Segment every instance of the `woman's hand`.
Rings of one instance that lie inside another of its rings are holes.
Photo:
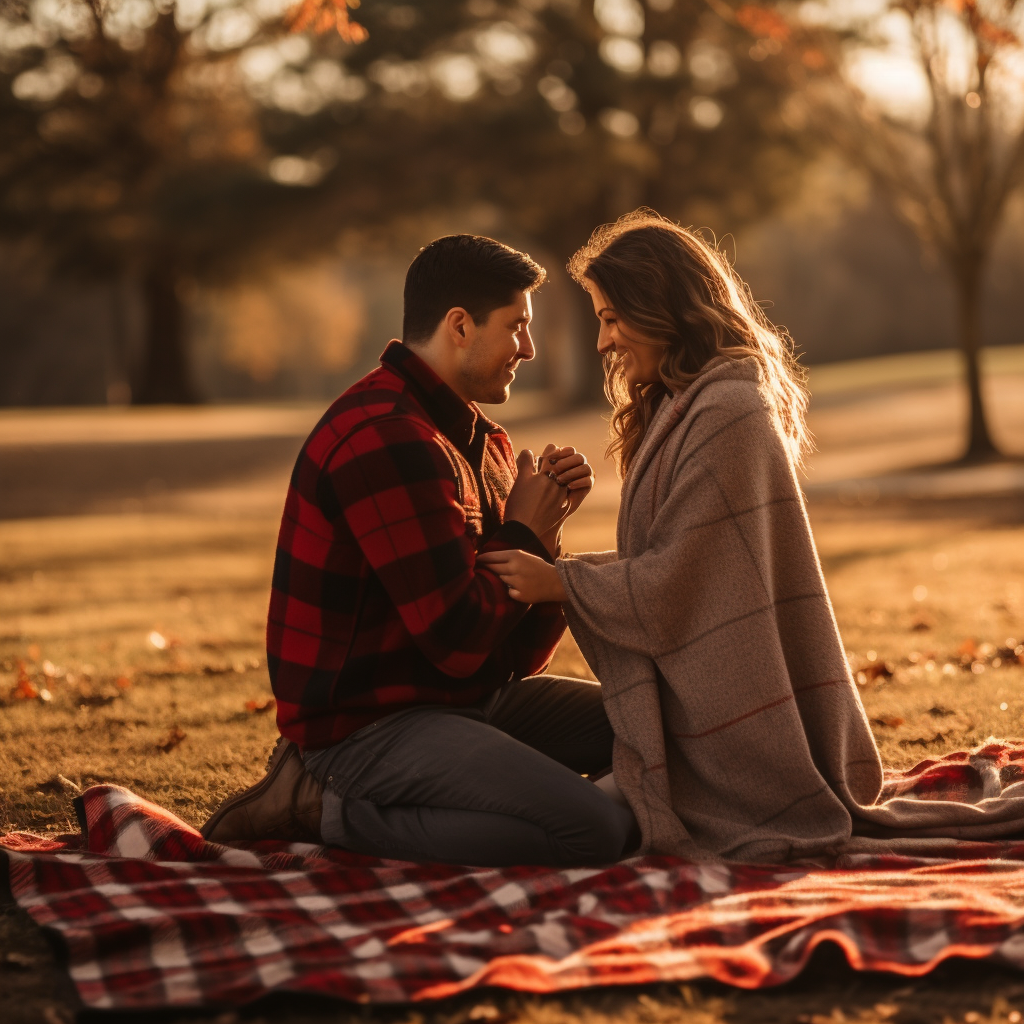
[[[572,446],[557,448],[549,444],[542,454],[540,462],[540,471],[545,473],[557,483],[567,489],[569,501],[569,514],[575,511],[594,487],[594,473],[584,454],[578,452]]]
[[[477,564],[482,565],[495,572],[508,588],[509,594],[514,600],[528,604],[565,601],[567,597],[556,569],[543,559],[520,550],[507,550],[482,553],[477,558]]]
[[[585,456],[571,447],[558,447],[548,443],[538,461],[538,474],[547,477],[565,491],[567,503],[563,508],[563,519],[546,532],[538,535],[551,556],[556,559],[560,555],[561,532],[565,516],[574,513],[593,488],[594,482],[594,473]]]
[[[530,450],[522,451],[517,460],[517,477],[506,500],[504,514],[504,522],[515,520],[527,526],[540,538],[557,531],[572,508],[571,498],[565,487],[558,484],[553,473],[538,468],[538,461],[544,466],[554,468],[551,463],[544,461],[557,451],[554,445],[548,445],[539,461]]]

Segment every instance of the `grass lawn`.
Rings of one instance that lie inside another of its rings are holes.
[[[260,505],[239,513],[168,510],[0,521],[0,828],[56,833],[75,829],[70,801],[79,790],[97,782],[121,783],[198,826],[223,797],[258,778],[276,734],[262,638],[278,514]],[[864,508],[823,501],[811,505],[812,521],[836,613],[883,758],[894,767],[998,737],[1024,737],[1024,665],[1012,650],[1024,641],[1024,497],[876,503]],[[800,979],[778,991],[746,993],[711,984],[597,991],[540,999],[504,993],[480,993],[436,1006],[371,1011],[318,1000],[274,1000],[237,1014],[206,1013],[216,1020],[314,1021],[379,1019],[412,1024],[482,1021],[580,1024],[741,1021],[840,1024],[844,1021],[1019,1023],[1024,1005],[1024,976],[992,968],[951,965],[924,979],[855,975],[824,950]],[[9,903],[0,914],[0,1016],[5,1021],[71,1021],[75,1000],[41,932]],[[603,498],[580,511],[567,540],[572,547],[612,546],[615,507]],[[556,655],[553,672],[589,675],[577,648],[568,636]],[[205,1016],[175,1013],[148,1015],[167,1022]]]
[[[256,779],[276,734],[262,649],[265,606],[276,524],[268,518],[234,519],[155,515],[58,518],[0,523],[0,697],[0,821],[3,827],[55,833],[74,828],[70,801],[77,789],[101,781],[123,784],[198,825],[221,798]],[[1013,500],[936,507],[884,506],[853,510],[838,504],[812,508],[816,537],[853,668],[863,673],[863,697],[885,760],[901,767],[937,753],[978,743],[990,735],[1024,736],[1024,667],[1005,650],[1010,640],[1024,640],[1024,525]],[[373,1016],[410,1022],[515,1021],[592,1024],[608,1021],[799,1021],[810,1024],[847,1020],[1002,1021],[1024,1004],[1024,978],[983,969],[951,969],[925,980],[854,976],[825,957],[794,985],[777,992],[740,993],[709,985],[589,993],[541,1000],[497,993],[412,1011],[377,1011]],[[66,1020],[73,998],[39,932],[15,909],[0,917],[0,1000],[18,1020]],[[328,1003],[289,1000],[256,1008],[263,1020],[325,1020],[367,1014]],[[554,671],[586,675],[581,655],[568,637],[556,656]],[[609,527],[609,512],[598,510],[578,526],[592,540]]]
[[[265,520],[227,520],[162,516],[50,518],[0,524],[0,556],[5,580],[0,595],[0,695],[4,702],[0,730],[0,825],[55,832],[73,827],[69,799],[77,789],[103,780],[122,784],[168,807],[191,824],[199,824],[221,799],[261,775],[264,758],[276,735],[262,640],[276,524]],[[818,544],[852,666],[864,672],[863,696],[886,762],[903,767],[931,754],[979,742],[989,735],[1024,736],[1024,668],[1007,649],[1007,641],[1024,642],[1024,526],[961,517],[921,519],[874,510],[854,514],[838,506],[815,515]],[[591,677],[569,636],[556,654],[553,672]]]

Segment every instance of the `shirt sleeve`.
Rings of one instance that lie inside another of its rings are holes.
[[[559,602],[534,604],[517,626],[506,643],[511,647],[513,672],[516,678],[523,678],[545,672],[566,629],[566,620]]]
[[[324,514],[347,525],[373,572],[377,575],[416,645],[439,670],[457,679],[475,673],[525,616],[529,607],[512,600],[495,572],[476,565],[476,550],[459,497],[456,471],[449,456],[427,426],[410,417],[373,420],[358,429],[339,446],[325,467],[320,496]],[[515,521],[501,526],[480,550],[537,549],[541,542],[529,528]]]

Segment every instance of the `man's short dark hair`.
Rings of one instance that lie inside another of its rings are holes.
[[[408,269],[404,292],[403,342],[412,344],[429,340],[450,309],[460,307],[466,310],[476,324],[480,324],[496,309],[510,304],[518,291],[530,292],[540,286],[546,278],[546,271],[529,256],[490,238],[465,233],[440,237],[422,248]]]

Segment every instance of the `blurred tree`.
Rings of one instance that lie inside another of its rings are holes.
[[[364,228],[369,238],[395,219],[486,202],[496,211],[497,222],[564,258],[597,224],[643,203],[690,222],[733,227],[763,212],[791,189],[805,155],[778,114],[790,87],[749,58],[746,31],[688,0],[450,0],[367,0],[353,25],[343,0],[304,0],[290,15],[293,25],[339,30],[312,36],[283,33],[286,0],[102,0],[7,0],[0,40],[0,237],[16,239],[58,271],[111,277],[129,273],[138,278],[147,304],[147,347],[137,401],[180,401],[194,396],[183,345],[181,292],[184,283],[246,273],[260,259],[299,259],[333,245],[341,227]]]
[[[108,279],[130,274],[139,284],[146,315],[144,358],[134,397],[139,402],[190,401],[196,398],[186,359],[181,292],[189,280],[237,269],[295,213],[295,190],[275,182],[266,169],[274,155],[261,137],[252,100],[236,80],[232,60],[246,45],[280,31],[282,5],[266,0],[246,6],[128,0],[34,0],[30,3],[7,2],[0,10],[0,235],[19,244],[23,255],[54,273]],[[351,33],[342,18],[338,31]]]
[[[801,4],[795,17],[782,9],[751,5],[718,8],[722,14],[757,37],[753,53],[780,57],[789,80],[797,83],[786,114],[793,123],[831,140],[851,163],[869,172],[900,218],[913,228],[924,248],[940,253],[956,291],[958,342],[963,355],[969,403],[969,426],[963,461],[979,461],[999,455],[987,425],[979,368],[982,339],[982,292],[987,266],[1011,193],[1024,182],[1024,5],[1016,0],[884,0],[867,9],[824,0]]]
[[[599,224],[642,204],[688,222],[730,230],[759,215],[791,193],[808,153],[778,114],[790,88],[749,57],[750,39],[746,32],[694,0],[572,0],[468,0],[422,0],[414,5],[376,0],[358,11],[370,37],[360,48],[345,47],[335,39],[317,39],[303,64],[281,62],[279,46],[255,56],[241,68],[269,109],[264,128],[276,147],[310,155],[328,152],[332,165],[319,184],[324,223],[377,227],[385,217],[483,202],[496,211],[498,223],[564,260]],[[366,95],[357,102],[326,97],[317,85],[336,66],[344,67],[345,82],[365,82]],[[600,394],[600,364],[587,353],[590,378],[579,382],[587,396]],[[582,292],[579,308],[590,310]]]

